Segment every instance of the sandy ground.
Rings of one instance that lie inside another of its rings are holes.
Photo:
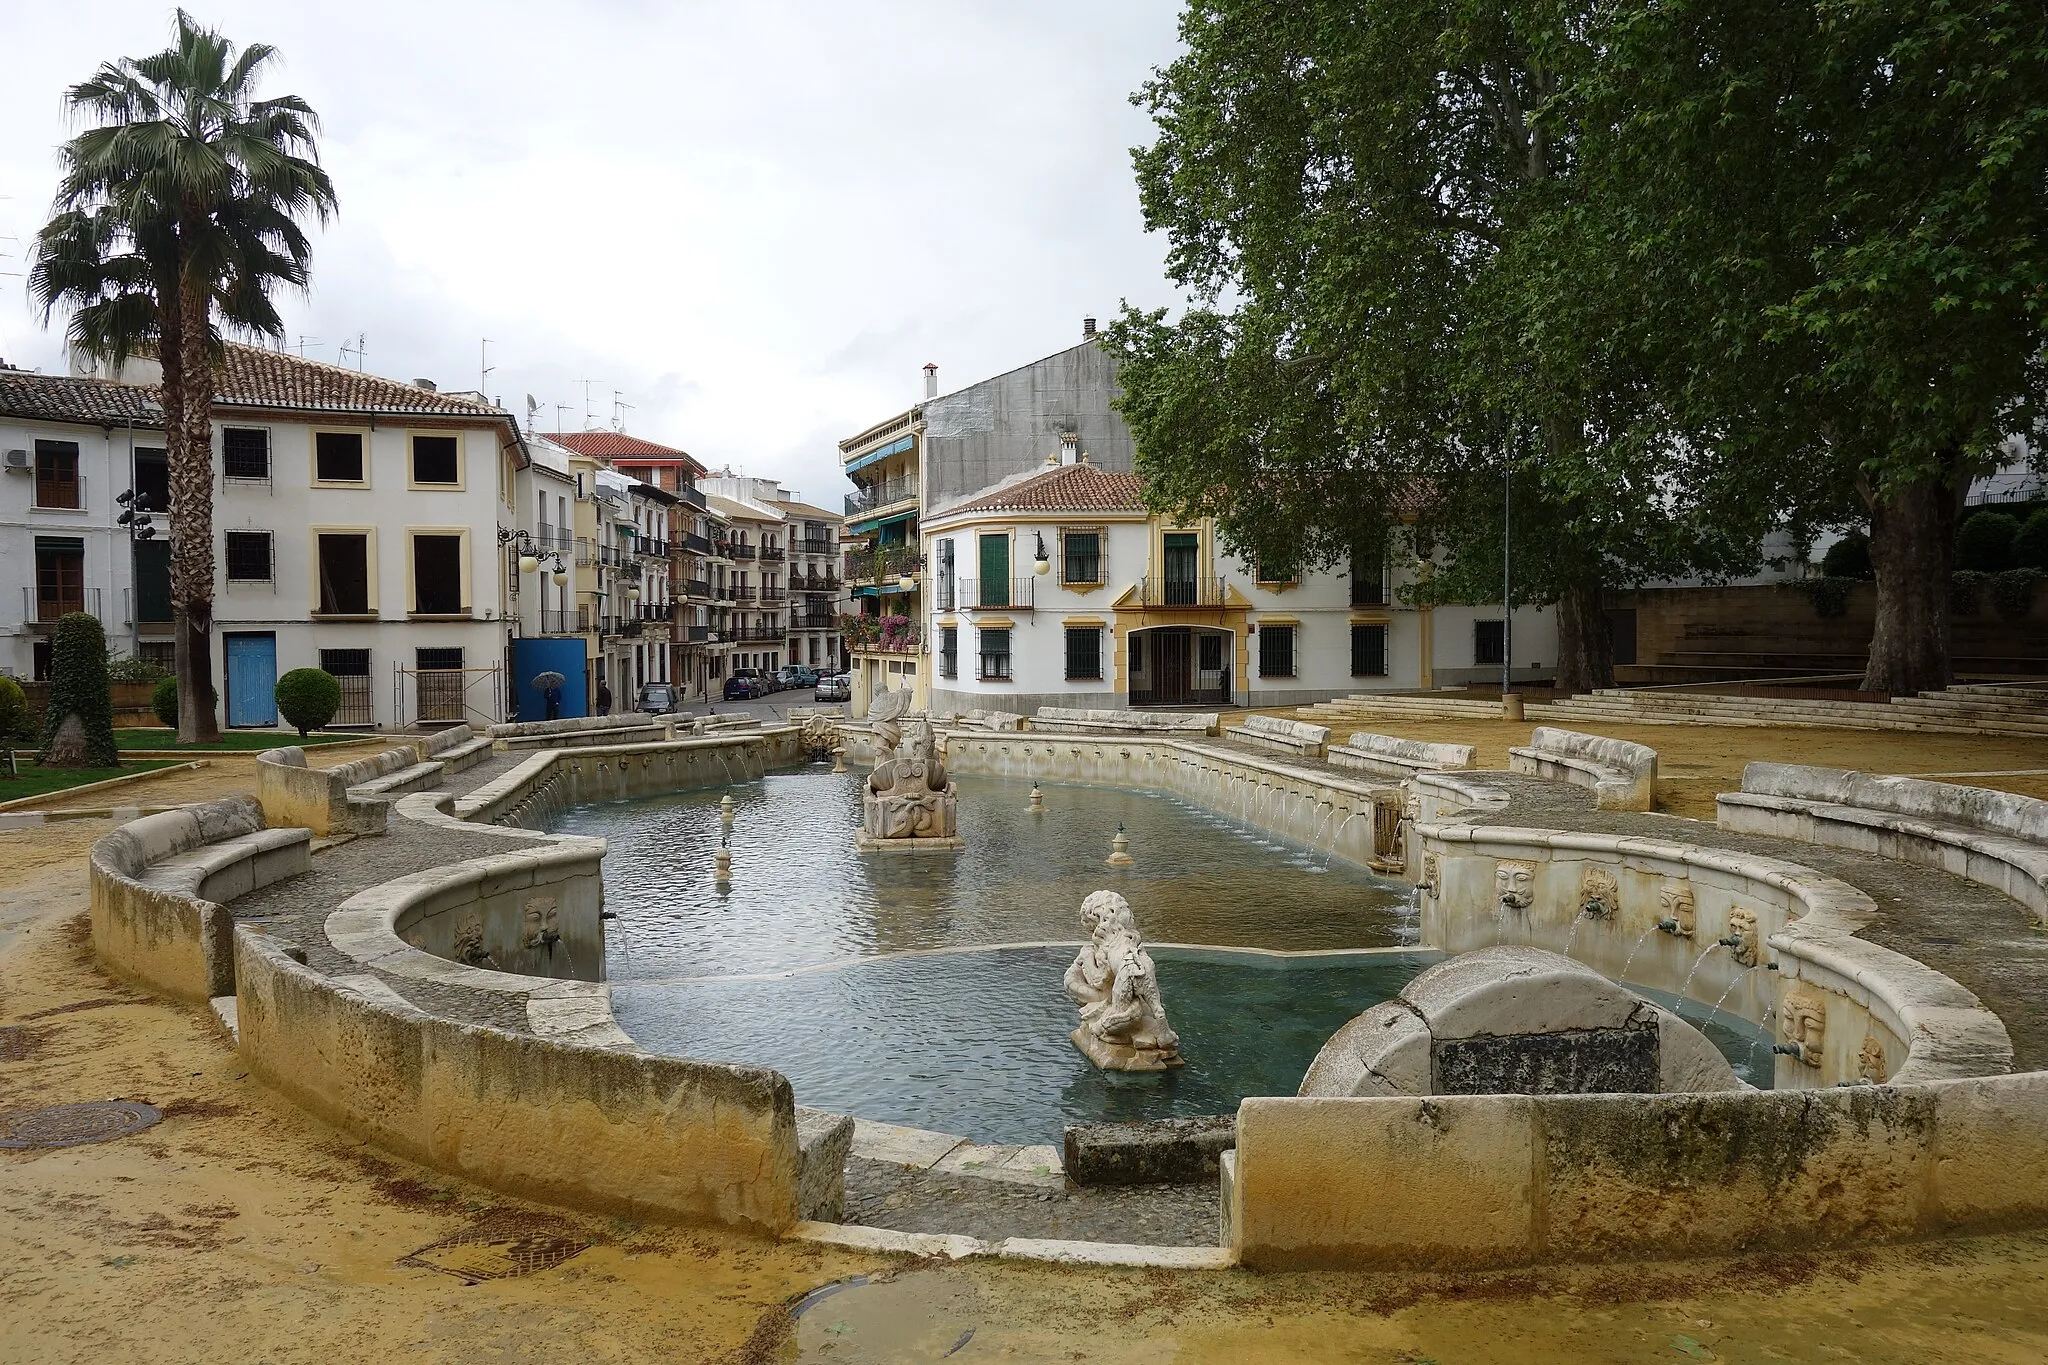
[[[83,851],[107,824],[83,821],[0,834],[0,1026],[23,1029],[0,1054],[0,1112],[82,1100],[142,1098],[166,1110],[162,1124],[127,1139],[60,1150],[0,1152],[0,1361],[65,1362],[134,1356],[166,1361],[774,1361],[1423,1362],[1822,1361],[2038,1361],[2048,1358],[2048,1234],[1862,1252],[1448,1278],[1073,1270],[1005,1263],[911,1264],[707,1230],[652,1227],[529,1206],[386,1156],[309,1118],[247,1078],[210,1015],[124,989],[94,968],[85,939]],[[517,1247],[544,1265],[530,1274],[471,1282],[442,1268],[500,1269]],[[210,793],[225,794],[237,771],[222,768]],[[839,1293],[802,1296],[860,1275]]]

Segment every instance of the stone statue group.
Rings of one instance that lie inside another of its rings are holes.
[[[1106,1070],[1151,1071],[1183,1065],[1177,1038],[1166,1017],[1153,961],[1143,947],[1129,903],[1119,894],[1100,890],[1084,899],[1080,916],[1089,937],[1063,978],[1066,992],[1080,1010],[1081,1022],[1070,1036],[1075,1045],[1097,1066]]]

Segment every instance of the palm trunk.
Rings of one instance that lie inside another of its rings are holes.
[[[1876,611],[1863,690],[1903,697],[1944,688],[1952,681],[1949,615],[1955,540],[1963,493],[1967,486],[1960,457],[1952,457],[1947,473],[1914,481],[1881,498],[1869,484],[1858,481],[1871,515],[1870,553],[1876,581]]]
[[[166,402],[167,459],[172,498],[171,569],[179,711],[178,735],[180,743],[207,743],[220,739],[211,669],[211,640],[214,575],[212,528],[213,468],[211,454],[211,359],[208,353],[208,301],[203,291],[187,287],[180,290],[177,344],[178,397],[176,415]],[[173,389],[171,368],[165,366],[166,393]]]
[[[1556,605],[1558,648],[1555,691],[1562,697],[1615,686],[1612,645],[1603,604],[1603,586],[1597,569],[1582,572],[1561,587]]]

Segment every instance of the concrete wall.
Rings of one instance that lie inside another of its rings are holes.
[[[1243,1263],[1256,1267],[1450,1268],[1554,1261],[1714,1255],[2038,1226],[2048,1218],[2048,1168],[2038,1158],[2048,1124],[2048,1073],[2027,1074],[1914,1086],[1668,1096],[1452,1096],[1423,1099],[1248,1099],[1241,1104],[1227,1211]]]
[[[642,1218],[739,1224],[774,1233],[795,1220],[798,1158],[793,1100],[787,1080],[767,1069],[710,1064],[551,1041],[427,1016],[371,977],[329,979],[294,962],[260,933],[245,926],[236,937],[241,1057],[259,1078],[329,1122],[433,1167],[524,1197]]]

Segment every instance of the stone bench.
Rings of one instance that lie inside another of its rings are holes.
[[[1354,732],[1346,745],[1329,747],[1326,757],[1332,765],[1382,776],[1408,777],[1422,771],[1469,770],[1475,766],[1475,751],[1472,746],[1425,742],[1370,732]]]
[[[459,772],[487,758],[493,750],[492,740],[487,736],[478,736],[471,726],[463,724],[437,731],[416,742],[414,747],[421,762],[434,761],[440,763],[444,773]]]
[[[221,903],[309,870],[311,832],[304,828],[266,828],[259,802],[242,797],[179,808],[131,821],[95,842],[89,858],[93,935],[96,956],[109,970],[181,999],[200,1002],[233,992],[232,919]]]
[[[1229,727],[1225,732],[1228,737],[1260,747],[1305,757],[1322,757],[1331,731],[1328,727],[1297,720],[1254,714],[1247,717],[1243,726]]]
[[[1941,869],[2009,896],[2027,906],[2038,922],[2048,926],[2048,801],[1981,788],[1902,777],[1878,777],[1858,772],[1789,764],[1751,763],[1744,769],[1742,791],[1717,796],[1717,819],[1723,828],[1861,851]]]
[[[1540,725],[1533,731],[1530,746],[1510,748],[1509,771],[1592,788],[1599,809],[1646,811],[1653,807],[1657,767],[1656,751],[1640,744]]]
[[[1214,735],[1219,727],[1219,713],[1176,713],[1095,708],[1041,707],[1031,719],[1030,728],[1036,731],[1059,733],[1157,732]]]
[[[352,795],[351,788],[417,762],[417,752],[410,748],[398,749],[331,769],[310,768],[305,750],[297,745],[263,751],[256,762],[257,794],[265,823],[273,827],[300,826],[317,837],[381,833],[386,827],[389,802],[369,794]]]

